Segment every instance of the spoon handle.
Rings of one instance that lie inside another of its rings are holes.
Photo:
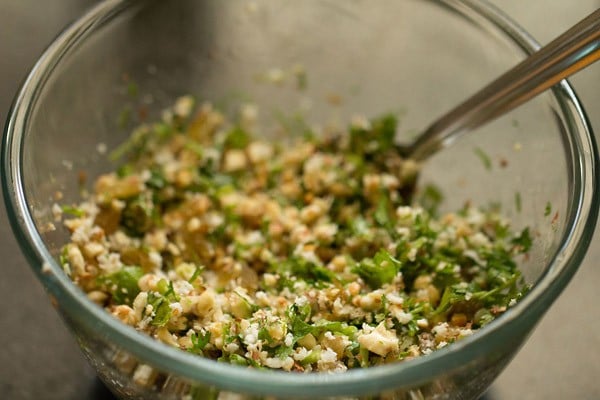
[[[569,76],[600,59],[600,8],[561,35],[492,82],[458,106],[439,118],[425,130],[407,150],[410,157],[418,161],[422,160],[448,145],[467,130],[473,129],[500,116],[539,94]]]

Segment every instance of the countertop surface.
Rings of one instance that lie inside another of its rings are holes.
[[[113,398],[84,360],[76,344],[52,307],[43,289],[27,266],[10,229],[4,207],[0,207],[0,267],[2,272],[0,290],[0,398],[15,400],[38,399],[54,400],[89,399],[109,399]],[[600,306],[600,295],[596,286],[600,280],[600,269],[596,263],[600,256],[600,236],[597,231],[583,265],[523,348],[484,397],[489,400],[522,399],[600,399]],[[95,2],[91,0],[0,0],[0,120],[5,121],[14,94],[39,55],[62,28]],[[495,4],[509,14],[543,44],[600,6],[600,0],[496,0]],[[595,131],[600,131],[600,63],[578,74],[570,80],[585,106]]]

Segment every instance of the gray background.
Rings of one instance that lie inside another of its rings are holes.
[[[4,208],[0,206],[0,266],[2,273],[0,280],[0,398],[21,400],[30,399],[66,400],[77,399],[110,399],[111,395],[99,382],[80,354],[78,348],[50,305],[41,286],[27,267],[10,230]],[[600,300],[596,286],[600,281],[600,271],[595,262],[600,256],[600,238],[597,233],[581,269],[515,359],[485,396],[489,400],[520,399],[600,399],[600,314],[598,304]],[[38,55],[60,30],[95,1],[89,0],[0,0],[0,120],[5,121],[14,94]],[[600,6],[600,0],[495,0],[495,4],[504,10],[543,44]],[[570,79],[590,116],[593,127],[600,133],[600,63]]]

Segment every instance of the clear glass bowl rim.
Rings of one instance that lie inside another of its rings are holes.
[[[32,69],[16,97],[9,113],[2,145],[2,181],[5,204],[12,228],[24,255],[49,294],[57,300],[58,307],[72,320],[84,325],[88,331],[101,331],[104,338],[127,350],[163,371],[236,392],[278,395],[291,395],[301,393],[305,396],[361,395],[401,387],[410,387],[424,383],[466,363],[479,355],[487,353],[493,344],[508,340],[518,332],[528,335],[519,329],[521,322],[530,319],[536,322],[560,294],[578,268],[586,252],[594,232],[599,206],[597,168],[599,162],[595,140],[585,113],[575,93],[567,81],[560,82],[553,90],[553,95],[560,105],[569,125],[570,138],[573,144],[572,164],[575,190],[567,223],[568,228],[557,253],[544,274],[529,293],[518,304],[477,334],[431,354],[411,361],[366,369],[351,370],[341,374],[293,374],[275,371],[264,372],[211,361],[161,344],[121,323],[90,301],[62,272],[61,268],[48,251],[35,227],[25,196],[22,165],[23,141],[32,112],[47,80],[62,60],[103,25],[109,23],[124,11],[143,2],[136,0],[106,0],[93,8],[64,30],[46,50]],[[470,0],[455,0],[457,4],[490,22],[527,53],[533,53],[540,46],[528,33],[492,4]],[[441,4],[454,2],[442,0]]]

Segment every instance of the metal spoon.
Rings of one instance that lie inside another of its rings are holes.
[[[405,146],[399,145],[398,149],[403,156],[417,161],[421,161],[454,142],[459,136],[500,116],[534,97],[557,83],[561,80],[590,65],[600,58],[600,8],[545,46],[505,73],[459,105],[439,118],[420,134],[414,142]]]

